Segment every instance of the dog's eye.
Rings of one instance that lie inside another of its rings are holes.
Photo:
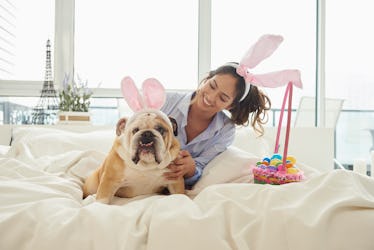
[[[163,127],[159,126],[158,125],[155,129],[162,135],[165,133],[165,129]]]
[[[132,130],[132,134],[134,134],[139,131],[139,128],[135,128]]]

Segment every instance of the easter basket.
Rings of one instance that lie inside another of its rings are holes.
[[[288,151],[288,147],[290,132],[291,111],[292,101],[292,94],[293,86],[292,82],[289,82],[286,89],[285,95],[283,100],[277,132],[274,153],[271,157],[264,157],[261,161],[256,164],[256,166],[252,166],[252,170],[254,178],[254,183],[264,184],[268,184],[279,185],[294,182],[298,182],[304,179],[304,175],[302,171],[296,166],[296,158],[292,156],[287,155]],[[286,101],[288,96],[288,103],[287,122],[285,140],[283,155],[279,154],[278,151],[280,146],[279,142],[282,123]]]
[[[249,49],[245,54],[238,65],[229,65],[236,67],[236,72],[244,78],[246,84],[244,94],[240,100],[241,101],[246,97],[250,90],[252,85],[259,87],[266,87],[275,88],[287,85],[282,106],[275,145],[274,155],[270,158],[266,157],[259,163],[252,167],[255,183],[282,184],[293,182],[301,181],[304,177],[303,173],[296,167],[296,158],[287,155],[290,129],[291,111],[293,85],[302,89],[302,84],[299,70],[293,69],[289,69],[260,74],[255,74],[250,71],[263,60],[271,55],[278,47],[283,40],[283,37],[279,35],[265,34],[258,39]],[[285,143],[283,155],[278,154],[279,146],[279,140],[283,116],[287,98],[288,96],[288,112],[287,127],[285,139]]]

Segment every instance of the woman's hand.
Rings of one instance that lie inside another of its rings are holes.
[[[176,180],[181,177],[185,177],[188,178],[193,176],[195,172],[195,162],[190,154],[187,150],[181,150],[177,158],[168,167],[170,171],[164,173],[165,178],[169,180]]]

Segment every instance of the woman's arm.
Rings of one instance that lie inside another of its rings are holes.
[[[235,136],[235,127],[230,124],[225,126],[213,137],[209,139],[207,143],[202,146],[199,154],[194,157],[186,150],[182,150],[179,158],[175,160],[173,164],[169,165],[170,172],[165,173],[165,176],[167,179],[174,180],[182,176],[185,178],[185,182],[186,186],[192,186],[199,180],[206,165],[215,157],[222,152],[227,149],[228,146],[232,144]]]

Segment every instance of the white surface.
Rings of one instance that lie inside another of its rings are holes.
[[[11,135],[11,130],[12,126],[10,125],[0,125],[0,145],[6,145],[6,146],[10,145]]]
[[[310,172],[308,179],[304,182],[276,186],[247,183],[213,184],[227,181],[248,182],[247,161],[253,161],[256,157],[249,154],[244,155],[239,149],[233,148],[218,157],[204,174],[200,188],[196,188],[188,195],[176,195],[166,196],[158,195],[137,197],[133,199],[115,198],[114,205],[105,205],[95,202],[94,195],[82,200],[82,179],[100,164],[111,144],[112,130],[106,130],[82,133],[61,132],[51,129],[14,129],[14,142],[6,157],[0,157],[0,249],[49,249],[153,249],[157,250],[174,249],[183,250],[198,249],[304,249],[374,249],[372,234],[374,230],[374,217],[374,179],[350,171],[338,170],[322,173]]]
[[[333,158],[334,154],[334,130],[331,128],[315,128],[310,127],[306,128],[292,128],[291,130],[288,155],[294,155],[298,162],[312,167],[319,171],[325,172],[334,169],[334,162]],[[266,127],[265,134],[263,137],[257,137],[252,130],[246,127],[238,127],[233,146],[243,150],[250,154],[258,157],[262,157],[272,155],[274,150],[276,131],[277,128],[271,127]],[[17,128],[41,128],[56,129],[65,131],[80,132],[80,133],[87,132],[111,130],[115,128],[111,126],[96,126],[74,125],[62,125],[40,126],[36,125],[32,126],[18,126],[2,125],[0,128],[0,145],[9,145],[11,138],[12,129]],[[285,129],[283,127],[280,141],[281,145],[279,152],[283,155],[283,149]]]
[[[321,172],[331,171],[334,167],[334,129],[330,128],[320,128],[309,127],[305,128],[292,128],[290,133],[289,142],[288,155],[296,156],[297,162],[305,164],[312,167]],[[256,136],[249,128],[243,127],[237,129],[236,136],[233,145],[241,149],[261,157],[272,155],[274,153],[276,132],[277,134],[277,128],[273,127],[266,127],[264,136],[260,137]],[[279,153],[283,155],[285,128],[282,127]]]
[[[353,171],[360,174],[366,175],[367,173],[367,169],[366,160],[362,159],[355,159],[354,162],[353,167]]]
[[[315,97],[309,96],[302,96],[298,105],[295,118],[294,127],[315,127]],[[335,128],[343,106],[344,99],[332,98],[326,98],[323,100],[325,105],[324,114],[325,115],[324,120],[324,124],[321,119],[320,127]]]
[[[0,156],[3,156],[9,151],[10,147],[11,146],[1,145],[0,146]]]
[[[371,151],[370,154],[371,162],[371,166],[370,170],[371,176],[372,177],[374,178],[374,151]]]
[[[114,129],[114,127],[112,126],[91,126],[84,124],[85,125],[79,124],[60,124],[58,125],[0,125],[0,145],[10,145],[12,136],[12,133],[13,129],[18,128],[45,128],[61,130],[63,131],[80,132],[100,131],[103,130]]]

